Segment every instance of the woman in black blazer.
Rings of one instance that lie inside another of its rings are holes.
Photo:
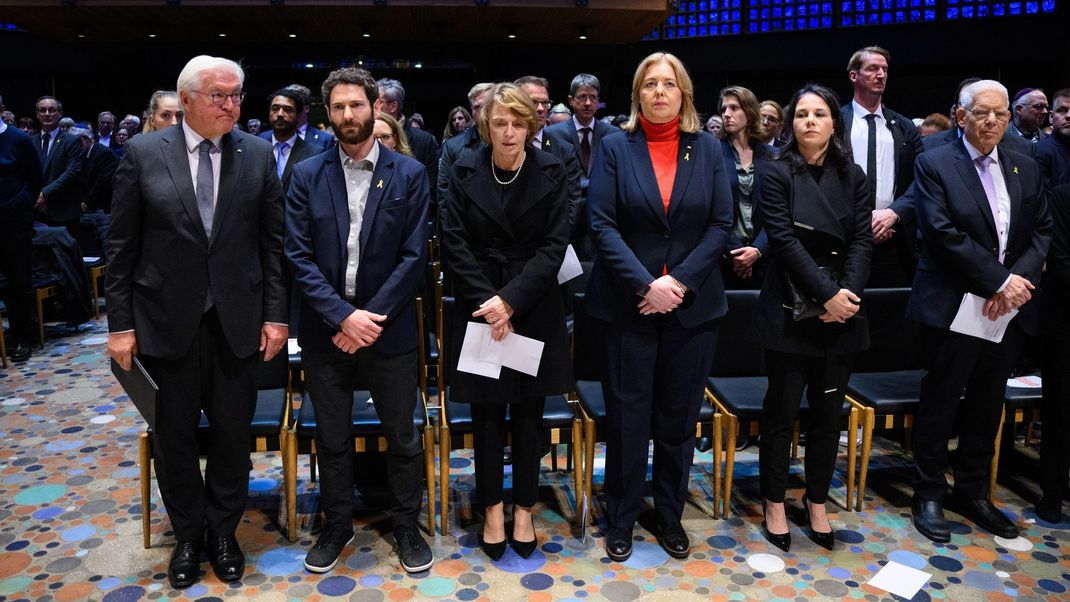
[[[863,171],[852,161],[844,139],[843,119],[834,92],[820,85],[807,85],[795,94],[785,114],[792,117],[791,135],[777,160],[764,162],[759,170],[756,193],[759,220],[770,241],[770,267],[760,296],[757,320],[763,330],[769,385],[764,401],[759,462],[764,512],[763,535],[786,552],[790,544],[784,505],[790,440],[804,388],[810,403],[805,463],[806,493],[803,503],[808,519],[803,531],[816,543],[832,550],[834,536],[824,508],[838,448],[839,426],[852,354],[869,346],[868,326],[859,310],[863,288],[868,277],[872,240],[870,222],[872,208]],[[808,303],[812,318],[796,312],[792,285]]]
[[[631,115],[622,132],[603,139],[592,162],[587,208],[597,254],[588,283],[585,308],[592,317],[603,348],[602,385],[605,400],[607,440],[605,482],[609,528],[606,535],[606,553],[613,561],[625,561],[632,552],[632,529],[641,511],[650,439],[654,440],[653,493],[659,525],[657,539],[667,554],[686,559],[691,544],[680,522],[694,450],[694,433],[713,356],[717,319],[727,312],[727,302],[717,261],[725,251],[732,219],[732,201],[719,141],[703,131],[694,107],[692,82],[681,61],[669,53],[653,53],[640,63],[633,80]]]
[[[513,332],[545,343],[536,377],[503,366],[498,380],[455,370],[450,379],[451,399],[472,405],[477,498],[486,510],[480,546],[495,561],[504,553],[506,541],[503,500],[503,452],[507,433],[512,433],[513,479],[513,515],[512,546],[524,558],[534,551],[537,541],[530,510],[536,501],[541,451],[541,420],[546,396],[567,393],[571,382],[568,338],[557,277],[569,238],[566,170],[556,157],[531,146],[537,129],[535,108],[529,97],[513,84],[499,84],[491,89],[477,125],[485,145],[465,154],[453,164],[446,195],[443,239],[446,268],[452,276],[457,303],[453,326],[452,353],[458,358],[468,321],[484,322],[492,327],[492,339],[501,341]]]

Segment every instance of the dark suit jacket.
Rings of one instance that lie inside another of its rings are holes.
[[[106,287],[109,332],[136,330],[140,351],[149,356],[172,360],[180,358],[194,341],[209,290],[228,344],[237,357],[248,357],[257,351],[263,322],[287,323],[288,286],[282,271],[283,197],[270,144],[236,129],[221,138],[222,158],[218,193],[211,237],[206,235],[198,209],[182,125],[132,138],[125,146],[124,155],[113,180],[112,218],[107,253],[108,270]]]
[[[330,133],[309,124],[306,129],[306,135],[302,140],[307,144],[317,146],[323,151],[334,142],[334,136]],[[258,136],[263,139],[270,141],[274,131],[269,127],[269,128],[259,133]]]
[[[311,144],[302,139],[298,136],[295,140],[289,154],[286,165],[284,167],[281,182],[284,193],[288,191],[290,186],[294,167],[299,163],[304,160],[324,152],[324,148],[316,144]]]
[[[556,277],[562,263],[568,239],[567,206],[568,175],[557,157],[529,146],[523,167],[512,198],[504,206],[490,168],[491,148],[485,147],[465,153],[454,164],[444,202],[446,212],[442,226],[445,265],[454,284],[457,302],[452,331],[450,351],[457,358],[468,321],[484,322],[471,316],[481,303],[498,294],[514,311],[511,321],[516,333],[545,342],[537,375],[533,377],[504,367],[498,380],[460,372],[450,375],[451,399],[471,403],[505,403],[527,397],[564,393],[570,388],[569,345],[562,298]]]
[[[1070,341],[1070,316],[1066,310],[1070,305],[1070,183],[1055,186],[1048,198],[1053,227],[1051,242],[1046,261],[1047,268],[1043,278],[1042,315],[1044,336],[1063,341]]]
[[[409,141],[411,151],[416,159],[425,166],[429,178],[429,182],[433,183],[437,182],[437,173],[439,162],[438,145],[437,141],[433,135],[419,128],[412,128],[410,120],[404,119],[403,128]],[[437,198],[437,191],[432,189],[432,204]]]
[[[40,160],[40,153],[34,146],[33,140],[19,129],[9,125],[0,136],[0,228],[7,229],[14,226],[13,220],[18,219],[18,228],[29,228],[31,209],[37,199],[44,182]]]
[[[544,128],[540,149],[554,155],[561,161],[566,171],[568,182],[568,220],[570,231],[570,238],[579,223],[584,222],[585,200],[581,194],[581,180],[584,178],[582,164],[572,145],[565,139],[559,135],[550,133],[548,128]]]
[[[605,123],[595,117],[592,127],[593,127],[591,139],[591,167],[590,171],[593,171],[594,156],[603,139],[613,134],[621,132],[620,128]],[[578,133],[573,119],[549,126],[547,130],[566,139],[573,144],[576,152],[576,156],[582,158],[582,151]]]
[[[1070,184],[1070,138],[1058,134],[1054,134],[1046,137],[1034,145],[1036,152],[1036,159],[1040,167],[1042,176],[1046,184],[1050,188],[1064,184]]]
[[[872,207],[865,175],[860,167],[852,163],[846,173],[840,174],[829,162],[824,166],[817,182],[809,169],[793,174],[792,164],[785,160],[764,161],[757,173],[755,195],[760,212],[757,218],[769,240],[769,267],[759,300],[758,319],[767,348],[786,353],[813,356],[853,353],[868,347],[869,337],[864,311],[860,311],[844,324],[826,324],[815,318],[795,322],[791,315],[792,300],[785,275],[790,275],[792,282],[811,299],[823,304],[844,287],[861,297],[868,278],[872,245],[871,217]],[[829,278],[818,266],[842,267],[842,276],[838,282]]]
[[[729,241],[726,251],[731,251],[745,246],[736,233],[734,227],[735,222],[740,219],[740,205],[741,195],[739,181],[736,171],[731,141],[726,140],[720,140],[722,147],[722,155],[728,180],[732,193],[734,212],[733,230],[730,234]],[[754,146],[752,160],[755,167],[755,184],[757,180],[757,166],[759,162],[767,159],[773,150],[767,145],[760,143]],[[768,251],[768,238],[764,231],[759,229],[755,226],[755,235],[750,244],[759,250],[764,256]],[[752,188],[752,221],[754,213],[753,209],[756,205]]]
[[[82,202],[86,205],[90,212],[100,210],[110,214],[112,191],[112,179],[119,162],[118,157],[107,147],[94,142],[88,155],[84,160],[80,175],[80,188],[83,192]]]
[[[667,268],[669,274],[688,288],[684,301],[673,313],[684,327],[694,327],[724,315],[728,311],[723,281],[717,265],[727,246],[732,222],[731,191],[719,141],[706,133],[681,133],[674,184],[667,216],[664,210],[645,137],[641,129],[605,138],[594,158],[587,207],[591,233],[597,252],[587,289],[585,307],[591,316],[608,322],[628,323],[650,318],[638,313],[639,293]]]
[[[998,261],[998,239],[989,204],[979,177],[963,142],[959,141],[922,154],[917,161],[918,223],[922,236],[922,250],[907,308],[907,318],[938,328],[948,328],[957,312],[964,294],[968,292],[986,299],[994,295],[1012,272],[1038,284],[1051,237],[1051,221],[1037,164],[1030,158],[1012,151],[1000,149],[998,155],[1011,203],[1010,229],[1004,263]],[[1027,303],[1016,318],[1028,334],[1034,334],[1036,303]]]
[[[111,137],[109,137],[108,145],[101,145],[105,148],[113,152],[114,153],[118,147],[115,135],[114,129]],[[95,144],[100,144],[100,138],[99,134],[94,137]]]
[[[436,179],[436,187],[440,198],[445,195],[453,169],[453,163],[468,151],[483,147],[482,140],[475,126],[471,126],[461,133],[450,138],[443,143],[438,165]]]
[[[65,133],[59,133],[57,138],[52,143],[47,157],[42,157],[42,163],[45,183],[41,191],[44,195],[47,203],[47,214],[51,219],[59,221],[68,221],[77,219],[81,213],[80,205],[82,198],[82,191],[79,186],[80,181],[79,176],[85,154],[80,139]],[[40,134],[35,140],[38,148],[40,148]],[[60,132],[56,129],[53,133]]]
[[[347,188],[337,145],[332,145],[328,150],[296,165],[286,203],[286,254],[292,266],[301,298],[298,338],[302,349],[321,352],[336,349],[331,339],[339,330],[339,324],[357,308],[388,316],[384,329],[372,348],[384,354],[399,354],[413,350],[418,344],[415,297],[425,269],[428,232],[426,221],[429,204],[429,186],[425,170],[418,161],[391,151],[381,145],[362,219],[355,300],[351,303],[345,299],[345,271],[348,252],[349,214]]]

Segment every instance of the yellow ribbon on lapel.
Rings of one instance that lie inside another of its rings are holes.
[[[383,187],[383,181],[381,178],[378,182],[376,187],[379,189],[382,189]]]
[[[1014,167],[1013,168],[1013,172],[1014,174],[1018,174],[1019,172],[1018,167],[1016,166]]]

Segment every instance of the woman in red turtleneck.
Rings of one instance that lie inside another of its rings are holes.
[[[713,355],[717,321],[728,309],[717,261],[726,248],[733,217],[732,199],[719,141],[703,131],[694,106],[692,81],[682,63],[673,54],[654,53],[640,63],[633,80],[631,117],[620,133],[603,139],[592,162],[587,208],[597,254],[584,302],[603,346],[602,377],[607,433],[605,488],[609,526],[605,542],[607,554],[613,561],[625,561],[632,552],[632,530],[641,508],[650,438],[654,441],[653,490],[660,545],[675,558],[687,558],[690,542],[680,523],[694,448],[694,432]]]

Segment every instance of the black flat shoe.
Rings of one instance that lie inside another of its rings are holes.
[[[509,544],[518,555],[525,559],[529,558],[533,553],[537,547],[537,534],[534,540],[526,541],[518,540],[513,537],[510,538]],[[533,516],[529,515],[531,520],[533,534],[534,532]],[[515,516],[515,505],[514,507],[514,518]]]
[[[612,560],[616,562],[622,562],[627,560],[630,556],[632,552],[632,534],[631,529],[627,529],[610,527],[607,531],[605,544],[607,556]]]
[[[688,535],[679,522],[661,524],[657,538],[659,544],[667,554],[677,559],[685,559],[689,556],[690,546]]]
[[[1003,538],[1012,539],[1018,536],[1019,531],[1016,525],[1001,512],[988,499],[968,499],[957,496],[954,499],[956,510],[984,530]]]
[[[486,555],[493,561],[497,561],[501,559],[506,550],[507,542],[504,540],[500,542],[489,543],[484,540],[482,533],[479,533],[479,544],[485,555]]]
[[[1044,496],[1035,506],[1035,513],[1037,517],[1045,522],[1053,524],[1058,524],[1062,522],[1061,500],[1058,498],[1049,498],[1049,496]]]
[[[31,347],[25,343],[18,343],[10,353],[10,357],[12,361],[17,363],[26,361],[31,357],[32,353]]]
[[[946,543],[950,541],[950,527],[944,515],[942,504],[939,500],[927,500],[915,498],[912,505],[913,522],[917,530],[923,535],[932,541],[938,543]]]
[[[172,552],[167,573],[170,584],[174,589],[184,589],[194,584],[199,576],[200,560],[202,545],[200,540],[177,542]]]
[[[831,551],[834,547],[835,537],[835,531],[831,529],[827,532],[816,531],[812,526],[809,508],[809,500],[804,496],[802,500],[805,514],[806,524],[804,527],[804,532],[812,542]]]
[[[239,580],[244,575],[245,558],[235,537],[231,536],[215,536],[208,539],[208,555],[214,574],[222,581],[227,582]]]
[[[774,533],[769,530],[765,521],[761,523],[763,535],[768,542],[785,552],[789,552],[791,543],[791,537],[790,532],[780,533]],[[763,517],[766,513],[766,502],[763,498]]]

